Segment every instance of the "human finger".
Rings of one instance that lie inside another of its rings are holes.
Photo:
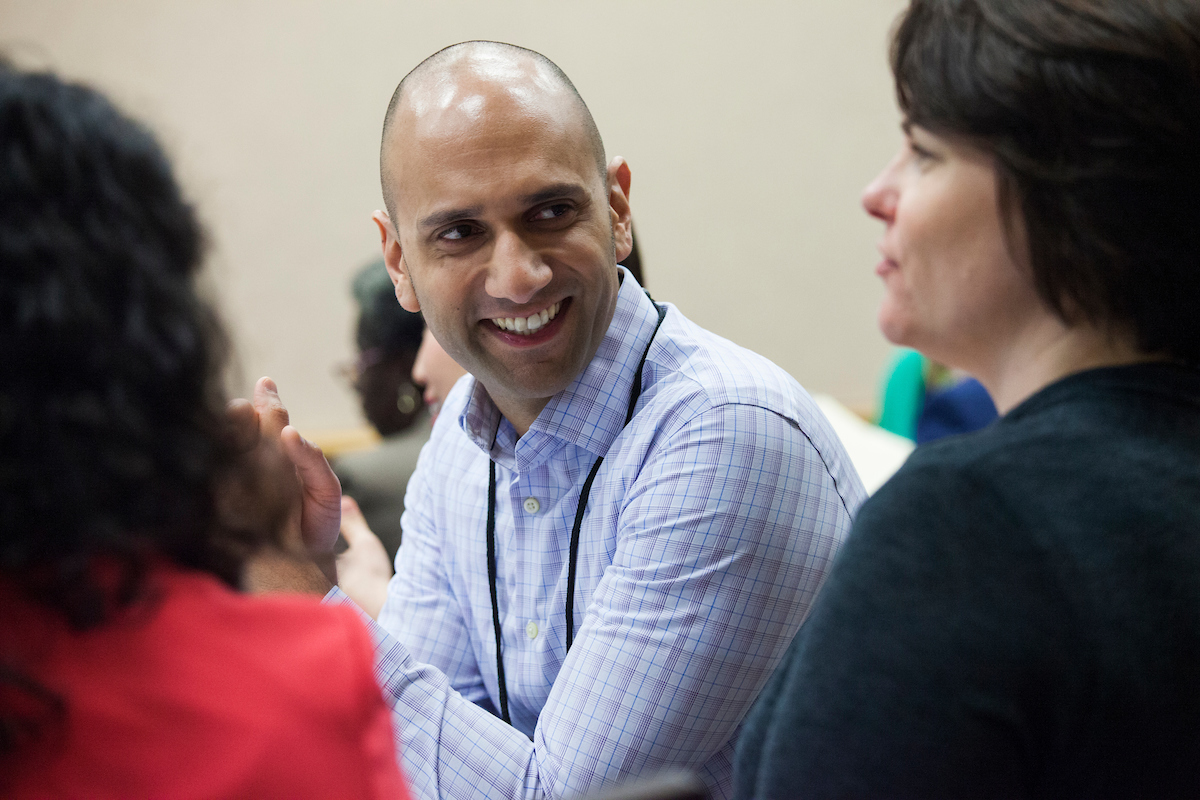
[[[255,447],[259,439],[259,429],[258,414],[251,402],[240,398],[231,401],[226,405],[227,433],[230,444],[235,452],[242,453],[247,452]]]
[[[271,438],[279,436],[283,429],[290,421],[288,411],[280,399],[277,386],[270,377],[262,377],[255,384],[253,406],[259,417],[259,423],[261,432]]]
[[[367,521],[356,501],[351,497],[343,495],[341,502],[341,533],[350,549],[375,559],[378,563],[377,569],[385,573],[390,577],[390,562],[387,556],[387,551],[379,537],[371,530]]]
[[[319,447],[304,439],[294,427],[288,425],[283,428],[280,435],[280,442],[285,453],[294,466],[302,485],[301,535],[306,546],[314,553],[332,553],[340,527],[341,515],[341,485]]]
[[[373,618],[378,618],[379,613],[386,600],[388,583],[392,574],[391,564],[384,546],[370,529],[356,502],[351,498],[343,496],[341,531],[346,540],[348,547],[336,560],[338,580],[342,590]]]
[[[343,536],[352,547],[366,534],[374,536],[357,502],[351,496],[343,495],[341,499],[341,524],[340,528]]]

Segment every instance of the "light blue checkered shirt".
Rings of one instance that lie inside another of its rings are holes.
[[[479,383],[464,377],[449,397],[407,491],[403,541],[380,623],[377,673],[394,714],[406,774],[417,797],[564,797],[669,767],[693,768],[707,781],[715,798],[731,795],[733,748],[741,721],[797,630],[865,493],[845,451],[813,401],[793,379],[769,361],[701,329],[672,306],[648,353],[636,416],[624,427],[632,379],[657,321],[656,310],[632,276],[625,272],[613,321],[592,363],[571,386],[552,399],[520,440]],[[497,462],[497,581],[511,727],[495,716],[499,701],[485,537],[489,455]],[[575,641],[568,656],[564,615],[570,535],[582,483],[599,455],[606,457],[591,492],[582,528],[574,603]]]

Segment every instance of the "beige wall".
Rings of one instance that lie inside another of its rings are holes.
[[[239,392],[260,373],[276,377],[298,425],[308,429],[353,426],[360,422],[352,394],[331,373],[332,364],[352,356],[352,307],[346,283],[356,267],[379,251],[370,213],[381,205],[376,153],[382,116],[395,82],[422,58],[445,44],[477,37],[510,41],[544,52],[570,75],[593,110],[610,154],[624,154],[633,168],[632,200],[649,283],[657,299],[672,301],[697,322],[775,360],[813,391],[830,392],[851,405],[870,404],[888,350],[873,321],[881,291],[872,272],[880,227],[860,212],[858,193],[900,141],[886,62],[886,33],[901,0],[805,0],[801,2],[531,2],[444,2],[313,0],[0,0],[0,45],[24,65],[47,66],[105,89],[160,133],[213,236],[209,272],[237,345],[240,362]]]

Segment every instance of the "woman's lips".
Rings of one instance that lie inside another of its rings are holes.
[[[430,414],[431,422],[435,421],[440,411],[442,403],[442,399],[438,397],[435,393],[427,390],[423,395],[423,399],[426,407]]]

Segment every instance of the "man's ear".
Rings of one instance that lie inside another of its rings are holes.
[[[631,180],[631,170],[623,157],[617,156],[612,159],[607,170],[608,194],[615,242],[616,260],[619,262],[628,257],[632,250],[632,233],[631,210],[629,199]]]
[[[420,307],[408,273],[408,268],[394,227],[387,213],[381,210],[376,210],[371,217],[380,231],[382,250],[386,269],[394,285],[397,299],[402,307],[411,312],[420,312]]]

